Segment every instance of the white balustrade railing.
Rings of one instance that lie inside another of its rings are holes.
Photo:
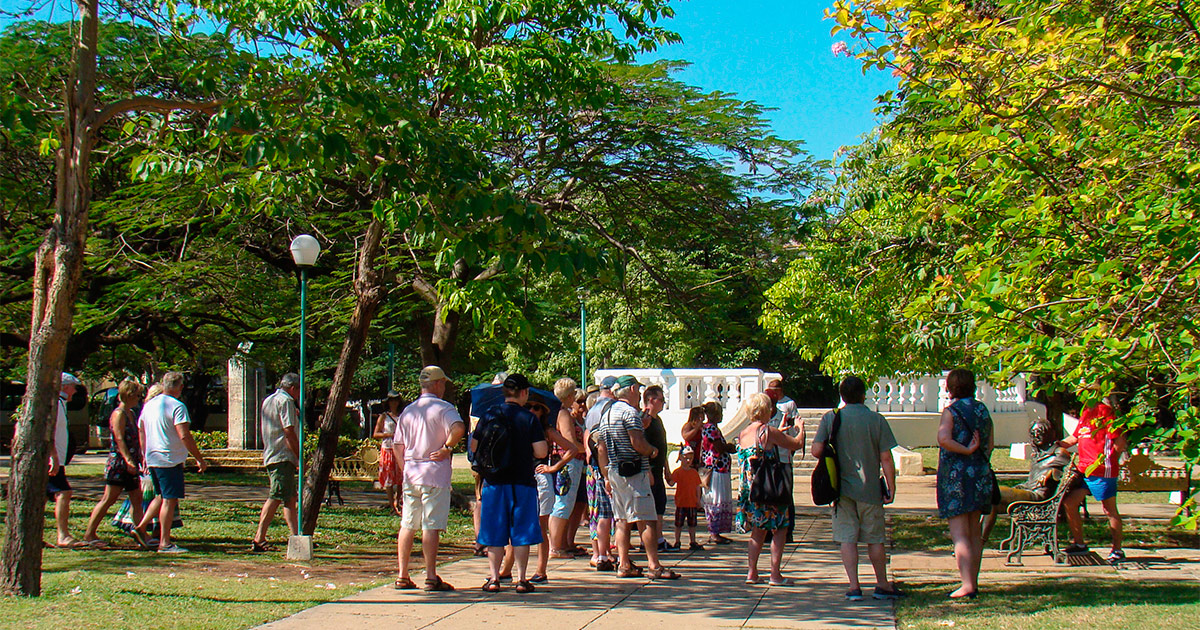
[[[894,378],[879,378],[867,391],[865,405],[881,413],[938,413],[949,404],[951,399],[946,384],[946,374],[941,375]],[[1026,384],[1023,377],[1017,375],[1006,389],[997,389],[987,382],[978,382],[976,398],[985,404],[992,413],[1023,412],[1026,399]]]

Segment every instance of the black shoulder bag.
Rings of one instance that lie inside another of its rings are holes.
[[[815,504],[819,506],[832,504],[836,502],[840,496],[838,462],[836,442],[840,426],[840,410],[835,410],[830,433],[823,445],[822,455],[812,473],[811,484],[812,497]]]
[[[749,499],[753,503],[763,505],[788,505],[791,491],[788,479],[789,467],[779,459],[777,449],[764,445],[760,434],[757,445],[761,455],[751,460],[751,472],[752,476],[749,495]],[[763,426],[763,431],[767,431],[767,427]]]

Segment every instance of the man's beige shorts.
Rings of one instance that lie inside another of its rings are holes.
[[[406,480],[403,485],[403,499],[401,527],[412,530],[446,530],[448,523],[448,517],[450,505],[450,489],[432,486],[411,484]]]
[[[623,477],[618,473],[616,468],[609,468],[607,472],[612,491],[610,496],[615,518],[629,523],[640,522],[657,522],[657,515],[651,491],[649,473],[644,470],[631,477]]]
[[[885,542],[885,520],[883,506],[874,504],[858,502],[848,497],[840,497],[833,515],[833,540],[839,543],[855,543],[880,544]]]

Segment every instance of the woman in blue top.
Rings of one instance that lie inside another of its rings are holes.
[[[938,432],[940,452],[937,480],[937,500],[940,518],[947,518],[962,585],[949,594],[949,598],[976,597],[983,545],[980,524],[980,514],[990,512],[994,477],[990,465],[993,432],[992,421],[986,407],[975,399],[975,379],[973,373],[965,369],[954,369],[947,376],[947,388],[953,400],[942,412]]]

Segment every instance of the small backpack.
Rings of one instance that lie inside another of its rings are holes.
[[[472,468],[486,479],[492,478],[509,467],[510,461],[512,426],[506,412],[506,403],[490,408],[480,420],[475,437],[476,445]]]
[[[823,448],[822,455],[812,473],[811,482],[811,490],[814,503],[819,506],[835,503],[840,497],[837,445],[837,437],[840,427],[840,410],[836,410],[831,425],[831,429]]]

